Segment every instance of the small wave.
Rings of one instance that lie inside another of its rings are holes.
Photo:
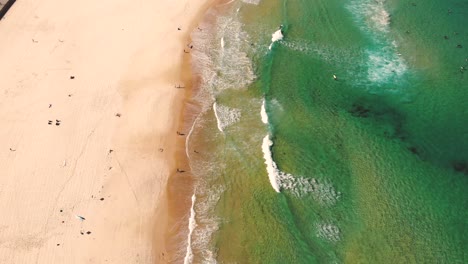
[[[269,123],[268,116],[266,112],[265,103],[265,99],[263,99],[261,109],[260,115],[261,113],[261,119],[264,124],[268,124]]]
[[[241,116],[241,113],[239,109],[230,108],[225,106],[219,105],[215,102],[214,104],[213,102],[213,109],[217,122],[217,126],[219,130],[219,131],[224,132],[224,129],[229,126],[239,121]]]
[[[196,214],[194,209],[196,198],[195,194],[193,194],[191,199],[192,203],[190,211],[189,224],[189,232],[187,240],[187,251],[186,255],[184,259],[184,264],[188,264],[193,262],[192,242],[192,235],[194,230],[196,226],[196,222],[195,218]]]
[[[280,28],[272,34],[271,44],[269,46],[269,50],[271,50],[273,43],[274,43],[283,39],[282,26],[280,26]]]

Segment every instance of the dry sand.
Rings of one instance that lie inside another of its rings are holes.
[[[173,85],[182,84],[186,75],[181,70],[181,61],[189,56],[183,52],[191,30],[210,0],[85,0],[81,1],[61,0],[22,0],[15,3],[0,23],[0,211],[0,263],[163,263],[165,215],[165,188],[168,176],[175,172],[175,144],[182,139],[176,133],[184,98],[184,89],[176,89]],[[76,215],[83,216],[86,220],[80,221]]]

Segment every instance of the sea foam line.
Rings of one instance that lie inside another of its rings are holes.
[[[194,193],[191,198],[192,202],[190,213],[189,224],[189,232],[187,240],[187,251],[186,255],[184,259],[184,264],[188,264],[193,262],[192,240],[192,234],[196,226],[196,222],[195,217],[196,213],[194,209],[196,198]]]

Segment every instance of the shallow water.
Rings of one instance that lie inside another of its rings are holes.
[[[467,73],[463,69],[468,67],[468,32],[464,26],[468,21],[468,2],[427,1],[413,5],[410,1],[357,0],[343,1],[231,1],[211,10],[198,30],[194,30],[192,57],[197,86],[192,104],[197,105],[193,128],[187,141],[187,152],[194,177],[193,203],[188,238],[181,247],[189,249],[186,261],[197,263],[463,263],[467,249],[468,126],[468,88]],[[281,24],[283,39],[278,36]]]

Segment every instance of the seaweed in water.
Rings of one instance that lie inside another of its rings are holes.
[[[462,174],[468,175],[468,162],[466,161],[455,161],[453,164],[453,169],[457,172],[464,173]]]

